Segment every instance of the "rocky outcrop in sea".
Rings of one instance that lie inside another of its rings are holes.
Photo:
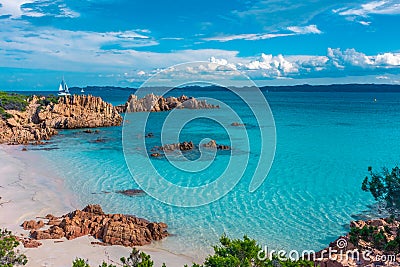
[[[149,244],[153,241],[160,240],[168,236],[167,225],[161,222],[150,222],[144,219],[130,215],[116,214],[105,214],[100,205],[88,205],[82,210],[76,210],[60,217],[56,217],[50,214],[46,216],[46,223],[42,221],[25,221],[22,225],[25,230],[30,230],[30,239],[36,240],[49,239],[60,239],[65,237],[69,240],[83,236],[90,235],[100,240],[95,244],[112,245],[119,245],[131,247]],[[41,230],[45,225],[49,229]]]
[[[123,105],[117,106],[117,110],[121,113],[128,112],[153,112],[168,111],[176,108],[179,109],[212,109],[219,108],[219,106],[210,104],[203,100],[198,100],[193,97],[188,97],[184,95],[177,97],[168,97],[158,96],[153,94],[149,94],[142,98],[139,98],[135,95],[130,95],[128,101]]]
[[[104,101],[100,97],[80,95],[72,95],[58,98],[56,102],[47,101],[45,97],[41,97],[33,96],[32,99],[27,99],[27,105],[24,111],[14,110],[6,110],[10,118],[0,117],[0,143],[15,144],[25,144],[42,140],[49,140],[53,135],[57,134],[57,129],[91,128],[96,127],[116,126],[122,124],[122,118],[114,107],[110,104]]]
[[[182,152],[189,151],[199,148],[199,147],[194,144],[193,141],[184,141],[184,142],[168,144],[161,146],[156,146],[151,149],[152,154],[151,152],[150,156],[155,158],[159,158],[164,156],[166,152],[167,153],[177,151],[184,151]],[[208,149],[225,150],[229,150],[233,149],[230,146],[226,145],[217,144],[215,140],[210,140],[209,142],[202,145],[203,147]]]

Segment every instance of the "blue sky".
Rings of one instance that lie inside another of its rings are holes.
[[[16,90],[53,89],[64,74],[70,86],[100,85],[137,86],[159,70],[175,64],[196,61],[207,61],[235,69],[247,75],[259,85],[278,84],[315,84],[357,82],[364,83],[400,83],[400,0],[390,0],[374,1],[258,0],[238,1],[234,0],[152,1],[120,0],[83,0],[79,1],[65,0],[0,0],[0,89]]]

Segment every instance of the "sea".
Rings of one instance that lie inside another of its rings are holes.
[[[245,234],[270,249],[297,250],[320,250],[348,230],[350,221],[367,216],[374,201],[370,194],[361,190],[361,184],[371,165],[377,172],[383,167],[393,167],[400,162],[400,93],[358,92],[318,92],[318,88],[313,92],[261,92],[268,104],[258,109],[258,114],[254,114],[253,106],[260,103],[245,102],[236,94],[224,88],[212,88],[197,90],[190,88],[178,88],[168,93],[175,96],[185,95],[208,98],[210,103],[222,104],[221,108],[201,111],[193,110],[183,110],[153,113],[132,113],[124,115],[124,126],[100,128],[98,133],[84,133],[82,129],[60,131],[47,145],[31,147],[31,153],[36,153],[46,159],[57,176],[63,179],[67,190],[72,192],[81,208],[90,203],[99,203],[107,213],[131,214],[153,221],[167,222],[170,236],[164,240],[152,244],[152,246],[199,259],[210,253],[223,233],[232,238],[242,238]],[[198,147],[192,151],[172,154],[159,158],[151,157],[152,148],[165,144],[166,140],[193,141]],[[129,89],[92,88],[84,93],[99,96],[115,105],[123,104],[134,91]],[[218,143],[231,146],[231,150],[208,151],[201,145],[212,139]],[[250,190],[250,185],[258,167],[266,175],[255,190]],[[146,193],[128,197],[117,192],[129,189],[144,189]],[[275,133],[263,140],[261,127],[270,127],[269,134]],[[204,189],[208,184],[218,185],[217,191]],[[245,126],[232,126],[233,118],[238,119]],[[267,153],[267,161],[259,161],[262,153]],[[263,118],[269,118],[267,125],[261,125]],[[154,135],[150,139],[143,136],[150,132]],[[229,165],[230,171],[225,172]]]

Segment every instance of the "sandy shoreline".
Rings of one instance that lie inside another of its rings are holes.
[[[0,145],[0,204],[0,227],[9,229],[15,233],[27,235],[29,231],[24,231],[19,225],[24,221],[48,214],[61,215],[76,209],[82,209],[74,201],[72,193],[66,191],[62,180],[49,173],[44,168],[42,160],[35,154],[21,151],[21,147]],[[21,251],[28,256],[28,266],[45,266],[70,267],[73,260],[77,257],[88,259],[91,266],[98,266],[103,260],[109,263],[118,263],[121,256],[128,256],[131,249],[120,246],[106,246],[92,245],[93,238],[87,236],[68,241],[64,238],[62,242],[56,243],[52,240],[44,240],[39,248],[28,249],[21,247]],[[192,258],[181,255],[176,255],[166,251],[147,246],[137,248],[151,255],[156,267],[165,262],[168,267],[180,267],[186,264],[191,264]]]

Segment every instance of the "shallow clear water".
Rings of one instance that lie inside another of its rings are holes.
[[[59,175],[64,178],[69,189],[73,191],[81,204],[98,203],[104,207],[105,211],[132,214],[152,220],[166,222],[173,235],[155,245],[177,253],[203,256],[224,232],[233,237],[240,237],[246,234],[271,248],[288,249],[320,249],[346,231],[345,227],[354,215],[367,209],[367,205],[373,203],[372,197],[359,189],[368,167],[394,166],[400,159],[400,93],[265,93],[275,118],[277,141],[275,160],[267,178],[257,191],[250,193],[248,189],[251,176],[254,171],[260,149],[257,143],[260,134],[256,123],[249,109],[230,93],[222,91],[186,92],[190,95],[212,97],[223,100],[235,109],[246,124],[251,146],[250,151],[241,151],[236,157],[250,156],[250,163],[242,179],[234,189],[220,200],[204,206],[192,208],[181,208],[165,204],[149,196],[128,197],[114,192],[118,190],[138,188],[125,162],[121,141],[122,127],[101,128],[99,134],[86,134],[79,130],[67,130],[54,137],[50,146],[58,149],[46,151],[36,151],[52,161]],[[172,182],[186,186],[199,185],[210,182],[219,174],[231,157],[230,152],[220,152],[209,168],[195,175],[179,172],[164,159],[152,159],[153,164]],[[205,137],[215,139],[222,144],[232,144],[223,126],[205,119],[198,119],[185,126],[179,137],[181,141],[193,140],[196,144]],[[160,124],[169,113],[153,113],[146,131],[155,133],[155,138],[146,139],[148,149],[160,143]],[[116,104],[124,102],[129,93],[123,92],[119,98],[111,92],[102,92],[102,97]],[[138,156],[132,175],[145,176],[149,174]],[[136,113],[127,115],[132,126],[143,114]],[[223,117],[224,109],[208,111]],[[194,152],[185,155],[190,159],[195,159],[199,156]],[[105,142],[94,142],[101,137]]]

